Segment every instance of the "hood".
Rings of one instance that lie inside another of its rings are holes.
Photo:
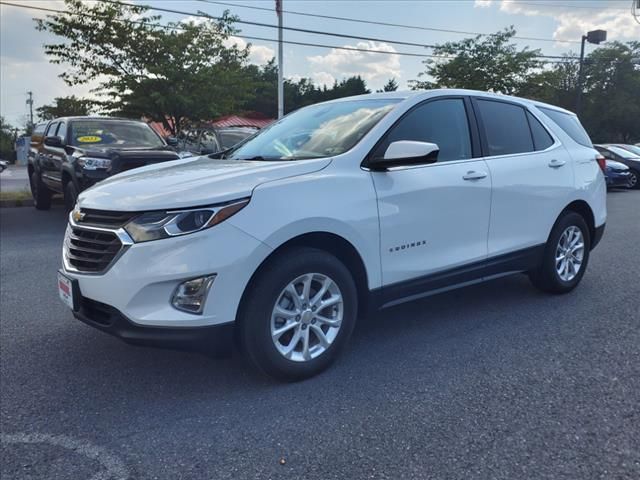
[[[611,169],[617,171],[624,171],[629,170],[629,167],[619,162],[611,160],[606,160],[606,166]]]
[[[149,166],[122,173],[106,179],[80,194],[78,202],[81,207],[102,210],[133,211],[141,211],[188,208],[213,204],[250,196],[254,188],[263,183],[315,172],[321,170],[331,162],[330,158],[296,161],[270,161],[213,160],[207,157],[198,157],[178,160]]]
[[[82,156],[102,158],[121,158],[126,159],[130,158],[155,159],[169,160],[179,158],[176,152],[172,150],[169,146],[154,148],[121,148],[111,147],[107,145],[101,146],[77,146],[73,147],[77,156]]]

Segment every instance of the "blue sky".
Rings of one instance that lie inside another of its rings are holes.
[[[579,51],[579,43],[561,43],[556,40],[579,41],[582,33],[599,27],[608,30],[610,40],[640,40],[640,26],[630,14],[631,0],[380,0],[282,0],[285,10],[435,28],[490,33],[511,25],[515,26],[518,36],[544,38],[552,41],[516,40],[521,47],[540,48],[545,55],[558,55],[571,51]],[[53,39],[47,35],[33,29],[32,17],[44,14],[14,7],[2,6],[0,10],[0,114],[13,125],[23,125],[26,119],[26,91],[33,90],[35,107],[48,103],[55,97],[75,94],[82,97],[88,94],[90,86],[68,87],[57,77],[64,67],[48,64],[41,45]],[[311,77],[318,85],[356,74],[363,75],[371,89],[379,88],[390,78],[396,78],[402,89],[424,69],[420,58],[371,53],[360,53],[322,48],[285,45],[285,77]],[[284,25],[330,32],[423,44],[434,44],[466,38],[460,34],[365,24],[284,14]],[[244,20],[276,24],[275,12],[219,5],[196,0],[133,0],[148,5],[191,12],[203,11],[217,16],[227,9]],[[285,40],[401,52],[429,53],[428,49],[385,42],[338,38],[286,31]],[[276,42],[252,41],[251,62],[263,63],[277,52]],[[276,29],[238,24],[242,35],[276,38]],[[63,8],[62,0],[11,0],[16,3],[59,9]],[[274,8],[274,0],[220,0],[236,4],[268,8]],[[183,15],[161,13],[164,21],[185,19]],[[237,42],[244,46],[244,40],[238,37]]]

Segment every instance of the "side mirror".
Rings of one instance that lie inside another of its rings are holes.
[[[373,159],[368,166],[374,170],[384,170],[394,167],[435,163],[439,152],[439,148],[437,144],[427,142],[402,140],[393,142],[389,145],[382,159]]]
[[[176,147],[178,144],[178,140],[176,137],[171,136],[167,137],[166,138],[166,144],[172,147]]]
[[[61,138],[57,136],[48,136],[44,138],[44,143],[46,146],[55,147],[63,147],[63,142]]]

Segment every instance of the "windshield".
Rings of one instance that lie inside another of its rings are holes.
[[[97,120],[73,121],[71,125],[70,143],[74,146],[102,146],[136,148],[159,148],[165,146],[160,137],[145,123],[131,121]]]
[[[622,157],[626,159],[636,158],[636,157],[640,156],[640,147],[628,146],[622,147],[612,146],[607,147],[615,153]]]
[[[360,139],[398,103],[401,99],[370,99],[321,104],[307,107],[290,114],[239,146],[236,150],[230,153],[229,158],[238,159],[273,160],[294,160],[318,158],[337,155],[347,151],[357,144]]]
[[[626,159],[631,159],[636,158],[639,156],[627,150],[620,147],[614,146],[608,146],[607,148],[611,151],[623,158]]]

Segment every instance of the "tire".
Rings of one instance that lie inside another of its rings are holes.
[[[68,213],[74,209],[77,200],[78,192],[76,187],[72,180],[69,180],[64,187],[64,201],[65,209]]]
[[[35,208],[39,210],[49,210],[52,202],[52,193],[44,183],[43,183],[39,173],[35,169],[31,174],[29,179],[30,181],[30,186]]]
[[[586,270],[588,264],[591,242],[589,230],[583,217],[578,213],[571,211],[566,211],[559,218],[553,228],[546,244],[540,266],[528,274],[534,286],[545,292],[559,294],[567,293],[573,290],[580,282]],[[567,245],[572,253],[567,256],[566,249]],[[564,264],[562,259],[556,259],[564,256]],[[575,239],[575,246],[571,245]],[[581,243],[583,248],[578,248]],[[567,265],[563,270],[562,265]]]
[[[632,189],[640,189],[640,172],[632,169],[630,171],[629,184],[629,188]]]
[[[318,249],[303,247],[296,247],[287,250],[270,260],[258,273],[249,286],[248,294],[241,307],[238,329],[240,347],[254,367],[266,374],[283,381],[296,381],[311,377],[323,371],[333,363],[347,342],[354,328],[357,316],[358,300],[356,285],[348,269],[333,255]],[[305,309],[304,285],[309,279],[309,301]],[[312,306],[313,300],[317,300],[315,304],[336,302],[339,297],[342,301],[326,307]],[[299,305],[292,295],[292,290],[284,291],[292,285],[298,295]],[[277,338],[271,334],[277,329],[287,330]],[[321,344],[318,329],[322,331],[326,343]],[[280,308],[278,312],[286,313],[286,317],[281,317],[275,312],[277,304]],[[323,287],[327,290],[319,297],[315,297]],[[305,347],[305,334],[308,339]],[[339,318],[339,327],[335,326]],[[288,356],[284,352],[290,350]]]

